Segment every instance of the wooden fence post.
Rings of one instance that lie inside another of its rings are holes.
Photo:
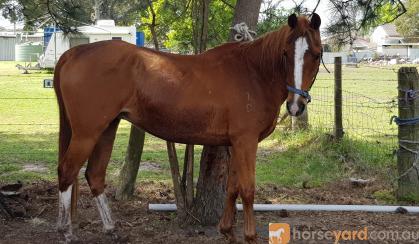
[[[132,197],[134,192],[136,179],[139,169],[144,144],[145,134],[144,130],[138,128],[133,125],[131,125],[130,137],[124,164],[121,169],[119,175],[119,184],[116,193],[116,200],[127,200]]]
[[[399,177],[398,182],[397,197],[401,200],[412,200],[419,201],[419,168],[415,167],[419,159],[419,123],[406,124],[404,125],[399,123],[398,137],[399,141],[399,147],[397,163]],[[399,119],[402,120],[415,118],[419,118],[419,97],[416,97],[415,92],[419,91],[419,77],[416,67],[401,67],[398,72],[399,100]],[[414,96],[409,96],[408,91],[412,91]]]
[[[340,141],[343,137],[344,131],[343,133],[342,111],[342,61],[341,57],[335,57],[334,60],[334,71],[335,89],[334,96],[335,118],[335,126],[334,130],[335,138]]]

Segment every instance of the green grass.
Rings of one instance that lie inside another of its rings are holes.
[[[315,187],[348,176],[370,176],[388,178],[389,169],[394,171],[395,161],[391,153],[395,146],[395,139],[388,139],[387,134],[395,134],[394,125],[388,125],[389,117],[396,112],[382,108],[357,110],[356,106],[344,108],[346,135],[342,143],[336,143],[329,135],[333,120],[333,108],[329,101],[333,96],[333,74],[327,74],[322,69],[313,88],[313,102],[310,106],[310,123],[314,129],[304,132],[297,133],[281,130],[277,130],[268,138],[260,144],[257,165],[257,184],[276,184],[301,187],[303,181]],[[19,74],[14,62],[0,62],[0,182],[10,182],[18,180],[31,181],[39,179],[56,180],[58,116],[54,90],[42,88],[43,78],[52,78],[52,74],[45,72],[34,72],[28,75]],[[363,67],[358,69],[344,68],[344,90],[350,93],[359,93],[380,101],[389,101],[397,95],[396,73],[391,70],[382,70]],[[141,171],[138,176],[142,180],[170,181],[170,174],[165,141],[147,134],[142,160],[155,162],[161,167],[161,171]],[[130,124],[124,121],[119,128],[108,172],[108,178],[113,181],[124,159],[129,133]],[[47,168],[46,172],[33,172],[22,169],[28,164],[38,164]],[[357,95],[352,97],[355,102],[360,101],[370,105],[375,105],[369,100]],[[194,161],[199,162],[201,147],[197,147]],[[183,155],[184,146],[178,146],[178,155]],[[362,125],[377,131],[356,129]],[[195,172],[199,171],[197,162]]]

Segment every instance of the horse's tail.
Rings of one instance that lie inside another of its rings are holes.
[[[71,140],[72,134],[71,126],[68,119],[64,102],[63,101],[60,84],[60,75],[61,69],[66,60],[66,53],[64,53],[57,63],[55,67],[54,75],[53,84],[57,99],[58,103],[59,111],[59,141],[58,158],[58,162],[61,163],[67,150]],[[77,201],[79,189],[78,178],[76,178],[73,184],[72,190],[71,205],[71,218],[74,219],[76,218],[77,206]]]

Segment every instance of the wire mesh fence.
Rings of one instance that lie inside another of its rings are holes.
[[[389,123],[391,118],[397,111],[397,101],[396,92],[393,94],[374,96],[376,93],[373,91],[366,92],[360,89],[355,91],[343,88],[342,91],[342,113],[344,136],[353,140],[362,141],[377,145],[374,150],[387,151],[390,155],[397,147],[397,135],[398,129],[397,125]],[[313,91],[313,101],[309,109],[309,124],[311,128],[328,132],[333,134],[335,118],[334,85],[316,87]],[[388,89],[396,88],[397,81],[395,75],[393,80],[383,80],[375,81],[385,85],[391,81],[391,85]],[[352,82],[369,82],[374,84],[374,80],[368,79],[363,80],[359,79]],[[343,84],[351,82],[349,79],[344,79]],[[370,88],[375,90],[375,87]]]

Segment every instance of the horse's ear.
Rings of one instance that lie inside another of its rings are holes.
[[[288,19],[288,24],[291,28],[295,28],[297,25],[297,20],[298,22],[296,14],[293,14],[289,16]]]
[[[313,29],[318,30],[321,24],[321,19],[319,15],[315,13],[313,13],[313,16],[312,14],[310,25]]]

